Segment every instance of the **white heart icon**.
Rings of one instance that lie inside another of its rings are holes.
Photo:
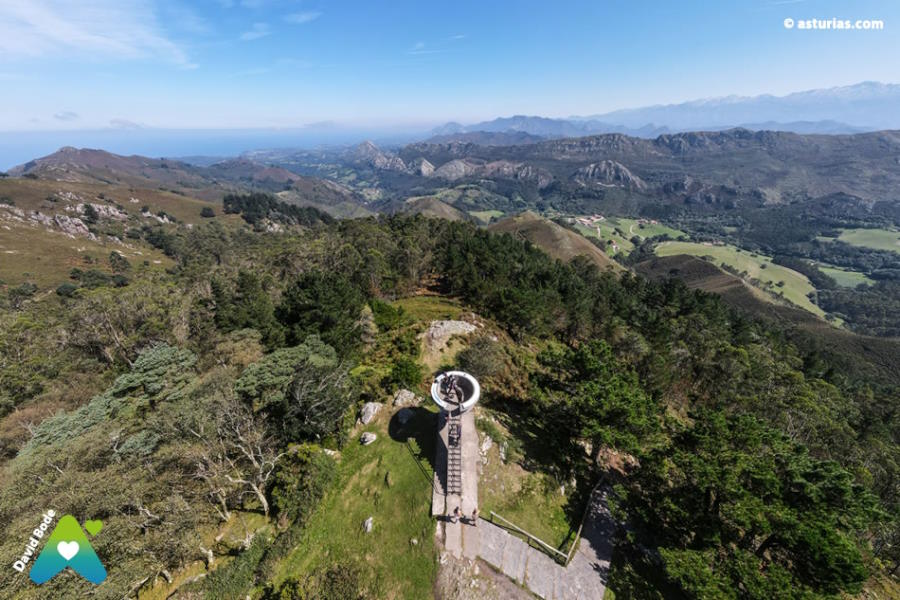
[[[57,550],[60,555],[67,561],[71,560],[79,551],[79,546],[78,542],[74,541],[68,542],[59,542],[57,546]]]

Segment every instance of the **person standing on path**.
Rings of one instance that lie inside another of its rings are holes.
[[[476,506],[473,510],[472,515],[472,525],[476,527],[477,527],[478,518],[479,514],[479,510]]]
[[[454,523],[458,523],[461,515],[461,511],[459,506],[457,506],[453,511],[451,518],[451,522]]]

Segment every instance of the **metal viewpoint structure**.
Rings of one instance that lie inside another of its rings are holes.
[[[448,371],[437,375],[431,387],[431,398],[440,409],[438,420],[438,437],[437,441],[432,512],[434,516],[450,515],[457,506],[464,515],[470,515],[477,506],[478,499],[477,484],[478,437],[475,428],[473,408],[480,400],[481,388],[474,376],[462,371]]]
[[[474,406],[480,398],[480,383],[471,375],[462,371],[451,371],[440,374],[436,377],[431,387],[431,395],[434,402],[443,410],[450,412],[454,411],[465,412]]]

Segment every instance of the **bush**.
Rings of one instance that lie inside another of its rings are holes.
[[[215,213],[213,209],[212,208],[207,206],[208,207],[203,207],[200,212],[200,216],[204,218],[211,218],[215,217]]]
[[[125,256],[117,251],[112,251],[109,256],[108,260],[111,268],[115,273],[122,273],[131,269],[131,265]]]
[[[504,367],[504,353],[500,344],[486,337],[478,337],[471,343],[469,347],[460,352],[457,357],[457,361],[461,369],[470,373],[477,378],[489,377],[501,373]]]
[[[257,568],[265,553],[267,541],[263,535],[257,534],[248,548],[239,555],[230,563],[213,571],[205,581],[203,586],[207,597],[219,600],[243,600],[255,582],[255,575]]]
[[[316,446],[302,445],[287,456],[279,463],[269,489],[270,499],[276,515],[283,524],[292,523],[303,523],[321,499],[336,477],[335,461]]]
[[[66,282],[57,287],[56,292],[59,296],[64,297],[72,297],[78,288],[76,285]]]
[[[287,579],[277,592],[270,590],[265,596],[265,600],[365,600],[369,597],[363,590],[361,569],[357,565],[350,563],[341,563],[321,568],[304,580],[300,580],[293,578]]]
[[[97,211],[92,204],[84,204],[83,213],[83,217],[85,222],[89,224],[93,224],[97,223],[99,219],[99,215]]]
[[[423,368],[413,359],[405,357],[400,357],[395,360],[390,373],[390,383],[394,384],[401,387],[412,387],[418,385],[421,381],[423,377]]]
[[[9,301],[14,308],[18,308],[25,300],[33,296],[38,289],[36,285],[30,282],[25,282],[9,290],[8,293]]]
[[[402,307],[396,308],[389,304],[374,298],[370,303],[375,323],[381,332],[396,328],[405,324],[409,321]]]

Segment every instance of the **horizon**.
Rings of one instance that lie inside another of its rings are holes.
[[[454,121],[445,119],[411,125],[384,124],[380,126],[364,126],[332,121],[319,122],[290,127],[284,126],[229,128],[175,128],[132,125],[74,129],[23,130],[0,131],[0,172],[45,156],[68,146],[84,149],[100,149],[116,154],[178,159],[199,156],[229,158],[254,150],[273,149],[307,149],[348,146],[367,141],[386,146],[399,146],[427,138],[443,125],[458,124],[471,127],[480,123]],[[625,113],[647,109],[660,109],[707,102],[735,100],[780,99],[790,96],[865,86],[897,86],[897,83],[867,80],[839,87],[793,90],[780,95],[764,93],[753,96],[732,95],[692,99],[677,103],[654,103],[620,108],[607,114]],[[602,117],[607,115],[570,115],[564,117],[517,113],[496,115],[482,122],[498,119],[523,118],[537,118],[561,121]],[[672,133],[684,131],[717,131],[748,126],[753,123],[735,123],[725,126],[714,125],[686,128],[669,128],[665,125],[648,122],[644,126],[660,126]],[[780,124],[840,121],[833,119],[815,119],[774,123]],[[853,133],[882,129],[869,127]]]

